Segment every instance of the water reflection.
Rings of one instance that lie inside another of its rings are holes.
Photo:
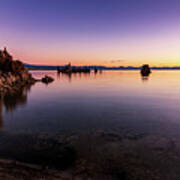
[[[6,116],[6,114],[3,114],[3,107],[7,113],[10,113],[14,111],[20,106],[24,106],[27,104],[28,100],[28,94],[30,93],[32,85],[27,85],[16,91],[10,92],[6,94],[2,95],[0,95],[0,130],[3,126],[3,116]],[[99,72],[100,73],[76,73],[78,74],[66,73],[62,74],[58,73],[57,74],[56,84],[60,84],[59,80],[67,79],[69,82],[70,84],[72,81],[83,80],[84,80],[85,77],[85,81],[87,81],[91,79],[94,75],[97,76],[103,74]],[[36,75],[37,78],[41,77],[45,74],[47,74],[47,72],[32,72],[37,74]],[[35,85],[35,89],[36,88],[43,86],[43,90],[44,89],[44,85],[40,83],[39,83]],[[62,89],[62,85],[61,83],[61,87]],[[52,85],[51,87],[53,87]],[[52,77],[52,74],[51,75]]]
[[[61,76],[59,72],[57,75],[57,79],[60,79],[60,76],[63,78],[69,79],[68,80],[70,83],[72,79],[72,73],[62,73]]]
[[[60,74],[61,73],[57,72],[57,79],[60,79]]]
[[[2,97],[0,95],[0,129],[2,129],[3,125],[3,118],[2,111],[3,107],[2,102]]]
[[[23,88],[14,93],[9,93],[3,96],[2,100],[7,112],[11,112],[16,109],[17,106],[20,105],[25,105],[27,102],[27,95],[30,90],[30,86],[26,86],[28,87],[23,87]]]
[[[6,111],[8,113],[9,113],[13,111],[19,106],[23,106],[28,103],[27,102],[28,98],[27,99],[28,93],[29,93],[32,86],[33,85],[27,85],[23,87],[17,91],[10,92],[6,94],[2,95],[0,95],[0,130],[3,126],[3,115],[2,110],[4,106]]]
[[[143,82],[147,82],[149,80],[149,76],[141,76],[141,78]]]
[[[102,69],[101,71],[95,72],[96,71],[89,73],[57,73],[57,80],[64,79],[69,79],[67,80],[71,83],[73,79],[75,80],[79,79],[79,80],[83,78],[87,78],[85,77],[89,78],[90,76],[93,77],[93,76],[96,77],[98,75],[102,75]]]
[[[71,128],[84,129],[84,127],[88,127],[98,126],[103,121],[102,125],[106,127],[106,123],[121,122],[123,124],[128,123],[128,126],[133,126],[136,118],[143,121],[139,124],[143,129],[147,124],[147,119],[154,122],[163,119],[163,122],[171,118],[171,122],[179,118],[179,111],[180,103],[179,96],[180,86],[176,86],[180,81],[180,72],[176,71],[171,72],[155,71],[153,73],[150,77],[145,77],[141,78],[139,71],[103,71],[103,73],[98,72],[95,77],[94,71],[89,74],[60,74],[59,77],[55,71],[32,71],[33,76],[39,79],[46,74],[55,78],[55,82],[47,86],[41,83],[37,83],[32,89],[29,95],[25,86],[24,92],[20,91],[15,95],[9,95],[2,98],[1,105],[9,112],[13,111],[13,113],[3,113],[4,122],[3,131],[24,131],[27,129],[34,132],[39,131],[53,131],[66,130],[70,131]],[[25,107],[16,109],[20,105],[24,106],[27,102],[27,94],[28,96],[28,103]],[[148,83],[143,83],[148,81]]]

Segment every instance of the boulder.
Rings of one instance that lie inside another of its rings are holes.
[[[44,83],[48,84],[49,83],[53,82],[55,80],[51,77],[46,75],[47,76],[43,77],[41,81]]]
[[[151,72],[151,70],[148,64],[146,64],[142,66],[141,71],[141,75],[144,76],[149,76],[149,75]]]

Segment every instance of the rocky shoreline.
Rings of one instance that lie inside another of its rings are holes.
[[[31,73],[28,72],[27,68],[25,68],[23,63],[22,62],[18,60],[14,60],[12,56],[7,52],[6,48],[3,49],[5,50],[0,50],[0,94],[12,93],[16,93],[18,90],[27,85],[32,85],[36,82],[41,81],[45,83],[49,83],[53,81],[54,79],[48,76],[46,76],[40,80],[34,79],[31,74]]]
[[[12,94],[15,90],[15,92],[22,87],[28,84],[34,84],[36,81],[24,66],[24,65],[21,61],[17,60],[13,60],[13,58],[7,51],[5,47],[3,51],[0,50],[0,93],[6,93],[11,92]]]

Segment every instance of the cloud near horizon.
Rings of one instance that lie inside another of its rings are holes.
[[[109,62],[114,64],[115,63],[120,63],[125,61],[127,60],[119,59],[117,60],[112,60]]]

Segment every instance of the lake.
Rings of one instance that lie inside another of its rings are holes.
[[[127,163],[132,160],[126,160],[133,154],[136,170],[138,167],[142,177],[148,177],[147,172],[143,170],[144,163],[148,163],[147,167],[149,171],[155,173],[153,167],[157,170],[156,174],[160,177],[173,179],[172,173],[175,177],[175,179],[180,177],[178,167],[180,163],[179,155],[180,145],[179,141],[180,135],[180,71],[155,71],[147,78],[142,78],[139,71],[103,71],[102,73],[78,74],[69,75],[65,74],[58,75],[55,71],[31,71],[32,75],[36,78],[41,78],[46,74],[55,78],[53,83],[46,85],[40,82],[32,86],[24,89],[18,94],[10,97],[6,96],[1,102],[1,114],[0,118],[1,140],[0,156],[4,158],[11,158],[32,163],[41,163],[41,160],[51,166],[62,167],[62,164],[58,164],[56,160],[50,161],[55,155],[58,150],[53,148],[57,143],[69,145],[75,147],[78,159],[85,159],[89,167],[90,162],[96,164],[106,157],[103,156],[98,162],[95,161],[98,153],[107,152],[116,154],[116,160]],[[48,155],[45,149],[52,150],[53,155],[43,156],[40,161],[37,157],[42,155],[34,153],[38,149],[33,145],[42,146],[41,142],[48,145],[41,151]],[[131,162],[127,169],[124,170],[126,173],[133,170]],[[162,172],[170,170],[169,176],[165,176]],[[99,145],[104,149],[92,150],[91,148],[96,149]],[[173,155],[166,157],[169,152]],[[73,164],[69,163],[64,169]],[[171,169],[167,166],[171,162]],[[118,175],[112,175],[118,179]],[[87,148],[87,144],[92,146]],[[141,162],[138,161],[141,156]],[[124,154],[128,154],[126,158]],[[177,156],[176,160],[173,156]],[[124,155],[123,158],[120,154]]]
[[[32,73],[34,77],[39,78],[47,74],[55,78],[55,80],[52,84],[46,85],[39,83],[33,86],[29,90],[25,90],[20,97],[10,98],[6,100],[6,105],[2,105],[1,131],[18,132],[49,132],[89,130],[92,128],[98,128],[106,126],[115,126],[120,125],[128,128],[147,133],[156,133],[168,136],[180,136],[180,130],[179,132],[180,123],[179,119],[180,115],[180,95],[180,71],[154,71],[152,75],[147,79],[142,79],[138,71],[104,71],[102,74],[98,73],[85,74],[59,75],[52,71],[33,71]],[[24,101],[20,102],[22,98]],[[10,107],[8,110],[8,104]]]

